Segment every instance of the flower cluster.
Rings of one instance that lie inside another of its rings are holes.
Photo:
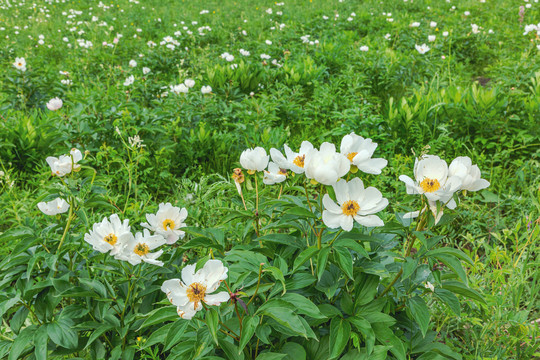
[[[427,206],[420,211],[411,212],[404,215],[407,218],[414,218],[429,207],[433,214],[437,223],[442,216],[444,206],[454,210],[457,205],[453,197],[456,192],[460,190],[477,191],[488,187],[491,184],[486,180],[481,178],[481,173],[477,165],[473,165],[470,157],[458,157],[453,160],[449,167],[446,161],[435,155],[424,155],[420,159],[416,159],[414,167],[414,173],[415,181],[406,175],[402,175],[398,178],[405,183],[407,193],[424,195],[427,200]]]
[[[270,149],[270,157],[262,147],[245,150],[240,157],[240,163],[251,175],[260,170],[264,172],[263,182],[267,185],[271,185],[285,181],[289,170],[296,174],[302,174],[314,184],[318,183],[329,186],[333,186],[339,206],[326,194],[323,199],[324,209],[322,216],[323,221],[329,228],[341,228],[346,231],[352,230],[354,221],[368,227],[380,226],[384,225],[383,221],[374,214],[384,209],[388,204],[388,200],[382,197],[381,192],[373,187],[365,188],[361,179],[355,177],[350,181],[341,178],[350,173],[355,174],[358,170],[370,174],[380,174],[382,170],[387,164],[387,160],[380,158],[372,158],[377,146],[370,138],[369,140],[353,133],[343,136],[339,152],[334,144],[325,142],[317,149],[308,141],[303,141],[298,152],[294,152],[288,145],[284,145],[285,156],[280,150],[274,148]]]
[[[170,203],[161,203],[156,214],[146,214],[147,222],[140,225],[146,228],[142,232],[138,232],[133,235],[129,225],[129,220],[121,221],[116,213],[108,218],[104,218],[100,223],[95,223],[92,229],[85,235],[84,240],[93,246],[93,249],[103,253],[109,253],[119,260],[126,261],[133,265],[137,265],[143,262],[149,263],[155,265],[162,266],[163,262],[157,259],[162,255],[163,251],[150,252],[165,244],[173,244],[179,239],[184,237],[185,233],[179,229],[186,226],[184,222],[188,215],[186,209],[172,206]],[[154,234],[150,234],[151,229]]]

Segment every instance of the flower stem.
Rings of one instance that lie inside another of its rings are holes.
[[[259,269],[258,279],[257,286],[254,293],[246,305],[246,307],[253,301],[258,292],[261,280],[262,270],[263,263],[261,263]]]
[[[68,220],[65,227],[63,234],[56,252],[56,254],[58,254],[66,237],[67,233],[68,230],[74,217],[73,214],[73,210],[75,203],[74,205],[75,202],[73,197],[71,197],[70,206],[68,217]]]

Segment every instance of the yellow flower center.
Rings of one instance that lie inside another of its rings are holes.
[[[347,157],[350,161],[352,164],[354,157],[359,153],[357,152],[352,152],[348,154]]]
[[[356,215],[360,208],[359,204],[355,201],[353,200],[349,200],[345,202],[344,202],[342,206],[343,215],[344,214],[348,216],[352,216]]]
[[[115,234],[111,233],[109,235],[105,236],[103,240],[113,246],[116,244],[117,240],[117,236]]]
[[[143,243],[139,243],[135,246],[134,251],[134,253],[140,256],[143,256],[149,253],[149,247],[147,244]]]
[[[173,230],[175,227],[175,223],[174,221],[170,219],[167,219],[163,221],[163,226],[164,230],[168,230],[169,229]]]
[[[437,191],[439,188],[440,190],[440,184],[438,180],[437,179],[433,179],[425,178],[420,184],[420,186],[423,190],[425,192],[429,192],[429,193]]]
[[[284,175],[286,176],[287,174],[287,170],[285,169],[280,168],[278,172],[279,174]]]
[[[186,291],[186,294],[189,300],[189,301],[194,303],[194,311],[198,307],[198,303],[204,300],[206,290],[206,286],[200,283],[192,283],[188,288]]]
[[[301,168],[304,168],[305,154],[301,156],[299,155],[293,160],[293,164]]]

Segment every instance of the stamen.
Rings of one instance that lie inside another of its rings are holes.
[[[305,156],[305,154],[301,156],[299,155],[293,160],[293,164],[301,168],[304,168]]]
[[[117,240],[117,236],[115,234],[111,233],[109,235],[105,236],[103,240],[113,246],[116,244]]]
[[[429,193],[437,191],[441,187],[439,181],[436,179],[432,179],[426,178],[420,183],[420,187],[424,190],[422,191],[427,192]]]
[[[344,202],[342,206],[343,215],[344,214],[348,216],[352,216],[356,215],[360,208],[359,204],[355,201],[353,200],[349,200],[345,202]]]
[[[147,244],[143,243],[138,243],[135,247],[133,252],[140,256],[143,256],[149,253],[149,247]]]
[[[163,226],[164,230],[169,230],[167,229],[173,230],[175,227],[175,223],[174,221],[170,219],[167,219],[163,221]]]
[[[354,157],[359,153],[357,152],[352,152],[348,154],[347,153],[347,157],[350,161],[352,164]]]

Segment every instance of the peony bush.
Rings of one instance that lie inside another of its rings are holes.
[[[460,355],[442,342],[430,318],[434,302],[456,314],[460,314],[460,300],[470,298],[483,303],[482,295],[469,286],[464,266],[473,262],[463,251],[446,245],[441,226],[470,191],[478,191],[490,186],[469,157],[458,157],[449,163],[435,155],[419,154],[412,170],[398,178],[404,183],[402,196],[415,195],[415,208],[405,214],[391,204],[382,192],[368,183],[387,166],[388,160],[376,157],[377,143],[352,133],[343,137],[340,147],[324,141],[318,148],[305,140],[297,150],[284,143],[283,150],[257,148],[244,150],[239,159],[242,168],[234,169],[230,186],[238,191],[220,227],[208,228],[191,223],[189,203],[184,207],[162,202],[138,224],[116,204],[109,204],[94,179],[99,172],[80,150],[72,149],[68,154],[46,159],[52,174],[48,195],[37,206],[45,216],[49,216],[51,225],[36,233],[24,228],[12,230],[3,236],[18,242],[13,252],[1,262],[0,312],[9,322],[10,333],[4,334],[1,349],[8,359],[29,358],[44,359],[57,357],[111,359],[375,359],[440,358],[461,359]],[[124,145],[135,154],[144,150],[139,141]],[[102,221],[91,224],[89,214]]]

